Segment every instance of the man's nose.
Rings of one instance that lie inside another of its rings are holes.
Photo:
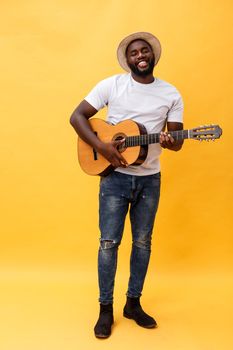
[[[140,51],[138,53],[138,58],[143,58],[144,57],[144,53]]]

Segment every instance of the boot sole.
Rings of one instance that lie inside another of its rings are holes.
[[[101,334],[95,334],[95,337],[99,339],[104,339],[108,338],[111,334],[107,335]]]
[[[125,318],[134,320],[138,325],[144,328],[150,329],[159,327],[156,325],[158,324],[154,324],[148,325],[147,326],[139,324],[132,316],[128,314],[127,314],[124,310],[123,315]]]

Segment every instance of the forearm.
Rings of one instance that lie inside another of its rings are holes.
[[[70,122],[73,127],[80,138],[93,147],[98,150],[101,146],[101,142],[95,134],[92,129],[86,117],[78,112],[79,111],[73,111],[75,112],[71,115]]]
[[[80,138],[97,150],[100,148],[102,143],[93,131],[88,120],[90,118],[95,115],[98,111],[91,105],[87,102],[88,101],[83,100],[76,109],[75,109],[70,118],[70,122],[73,127]]]
[[[76,109],[73,113],[70,118],[70,122],[73,127],[81,139],[95,149],[99,153],[103,155],[113,166],[115,168],[122,166],[124,167],[127,166],[127,162],[119,152],[117,148],[124,140],[113,141],[105,143],[98,138],[93,131],[90,124],[88,120],[90,118],[97,113],[97,110],[85,101],[83,101]]]

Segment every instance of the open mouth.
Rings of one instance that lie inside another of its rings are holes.
[[[137,67],[142,68],[142,69],[147,68],[148,64],[146,61],[140,61],[137,65]]]

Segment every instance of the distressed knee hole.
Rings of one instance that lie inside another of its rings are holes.
[[[150,250],[151,246],[151,240],[143,240],[139,241],[139,240],[137,241],[133,241],[133,245],[141,249]]]
[[[104,240],[100,240],[100,245],[101,249],[111,249],[119,246],[119,242],[117,242],[113,240],[106,240],[102,239]]]

